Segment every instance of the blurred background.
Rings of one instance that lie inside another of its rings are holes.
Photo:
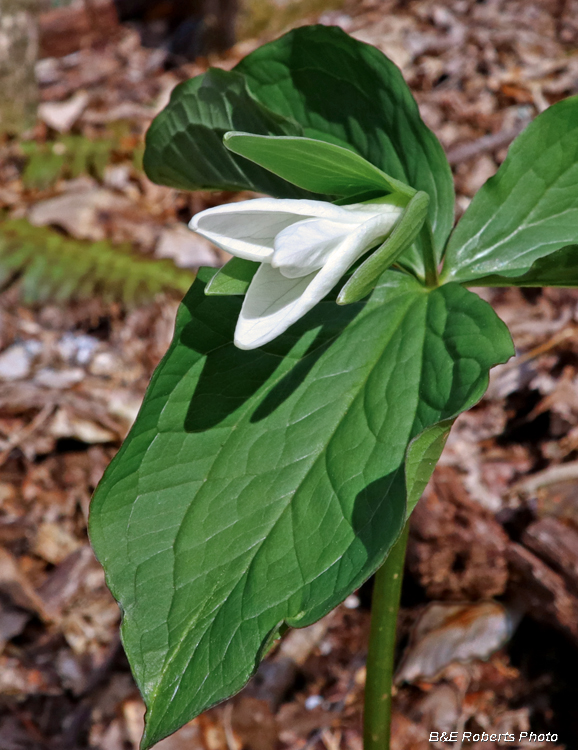
[[[87,541],[86,520],[91,493],[133,422],[152,372],[169,343],[178,302],[200,265],[222,265],[226,255],[185,229],[192,213],[234,198],[224,193],[186,194],[151,184],[142,172],[143,135],[176,84],[213,66],[229,69],[248,52],[292,27],[310,23],[337,25],[358,39],[376,45],[397,63],[417,98],[424,119],[442,141],[456,176],[458,216],[505,157],[509,143],[532,118],[556,101],[578,93],[578,0],[0,0],[0,750],[137,750],[144,710],[118,641],[119,614]],[[429,731],[555,732],[559,741],[530,745],[569,750],[578,746],[578,716],[575,705],[578,664],[578,290],[481,290],[513,332],[518,356],[494,372],[488,394],[478,406],[458,420],[434,478],[413,517],[401,613],[393,747],[397,750],[427,750]],[[158,746],[161,750],[359,750],[371,581],[320,623],[288,634],[240,695],[200,717]],[[497,743],[465,743],[462,747],[497,748]]]

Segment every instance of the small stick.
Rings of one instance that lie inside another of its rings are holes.
[[[464,162],[471,160],[484,153],[492,152],[509,145],[522,131],[528,123],[528,120],[522,120],[515,126],[511,128],[502,130],[496,133],[485,135],[473,141],[458,145],[448,150],[447,157],[450,165],[455,166]]]
[[[16,432],[6,441],[7,447],[0,452],[0,466],[2,466],[8,459],[12,451],[26,440],[31,435],[50,417],[54,410],[55,404],[49,401],[41,410],[27,425],[20,430]]]

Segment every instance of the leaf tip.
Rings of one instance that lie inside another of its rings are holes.
[[[154,746],[158,740],[155,738],[150,736],[150,733],[147,725],[148,723],[146,715],[145,716],[145,727],[140,741],[139,750],[148,750]],[[148,708],[147,713],[148,715]]]
[[[341,306],[351,304],[359,301],[369,293],[367,291],[361,294],[353,292],[349,289],[347,289],[347,285],[346,283],[339,293],[336,299],[336,303]]]
[[[227,147],[227,144],[230,140],[235,138],[236,137],[244,135],[248,135],[246,133],[239,131],[228,131],[224,134],[223,138],[223,142]]]
[[[162,740],[179,729],[181,725],[171,727],[163,726],[162,718],[153,713],[154,703],[146,704],[146,711],[144,719],[144,728],[139,747],[139,750],[149,750]]]

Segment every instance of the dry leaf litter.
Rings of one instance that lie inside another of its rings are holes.
[[[435,476],[413,516],[400,621],[393,729],[394,750],[427,750],[429,731],[557,732],[560,750],[577,746],[578,717],[572,706],[578,655],[578,292],[563,290],[524,291],[480,290],[512,330],[518,356],[495,370],[483,402],[457,420]],[[17,277],[9,277],[0,299],[0,750],[137,749],[143,724],[143,707],[118,641],[119,613],[87,542],[86,520],[91,493],[134,420],[150,376],[170,341],[179,296],[169,291],[138,307],[98,297],[25,306]],[[143,132],[177,83],[201,72],[210,64],[226,68],[279,31],[266,27],[258,38],[245,38],[227,52],[173,67],[165,50],[143,48],[137,29],[118,25],[109,3],[99,0],[99,25],[88,25],[80,2],[64,17],[61,9],[46,11],[41,18],[43,56],[36,66],[41,95],[38,124],[23,143],[5,139],[0,145],[0,207],[10,219],[23,219],[79,241],[126,243],[145,258],[169,258],[182,270],[224,263],[225,254],[186,231],[185,224],[195,212],[239,197],[222,193],[186,194],[151,184],[140,170]],[[440,138],[455,171],[458,216],[482,184],[496,171],[515,135],[547,106],[578,91],[578,5],[575,0],[411,2],[348,0],[324,10],[297,2],[296,24],[316,22],[335,25],[385,51],[401,68],[418,101],[424,119]],[[319,623],[285,637],[241,694],[203,715],[157,746],[163,750],[275,750],[359,750],[371,588],[370,582]],[[62,158],[50,179],[25,173],[34,149]],[[109,144],[75,171],[73,137]],[[498,745],[486,742],[462,746],[490,750]]]

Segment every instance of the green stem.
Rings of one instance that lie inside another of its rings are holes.
[[[420,232],[424,256],[425,276],[425,282],[427,287],[437,287],[439,284],[438,272],[433,243],[433,236],[430,222],[426,219]]]
[[[365,692],[364,727],[364,750],[390,750],[390,741],[392,684],[396,638],[396,629],[409,525],[408,521],[401,535],[391,550],[384,563],[375,575],[372,605],[371,623]]]

